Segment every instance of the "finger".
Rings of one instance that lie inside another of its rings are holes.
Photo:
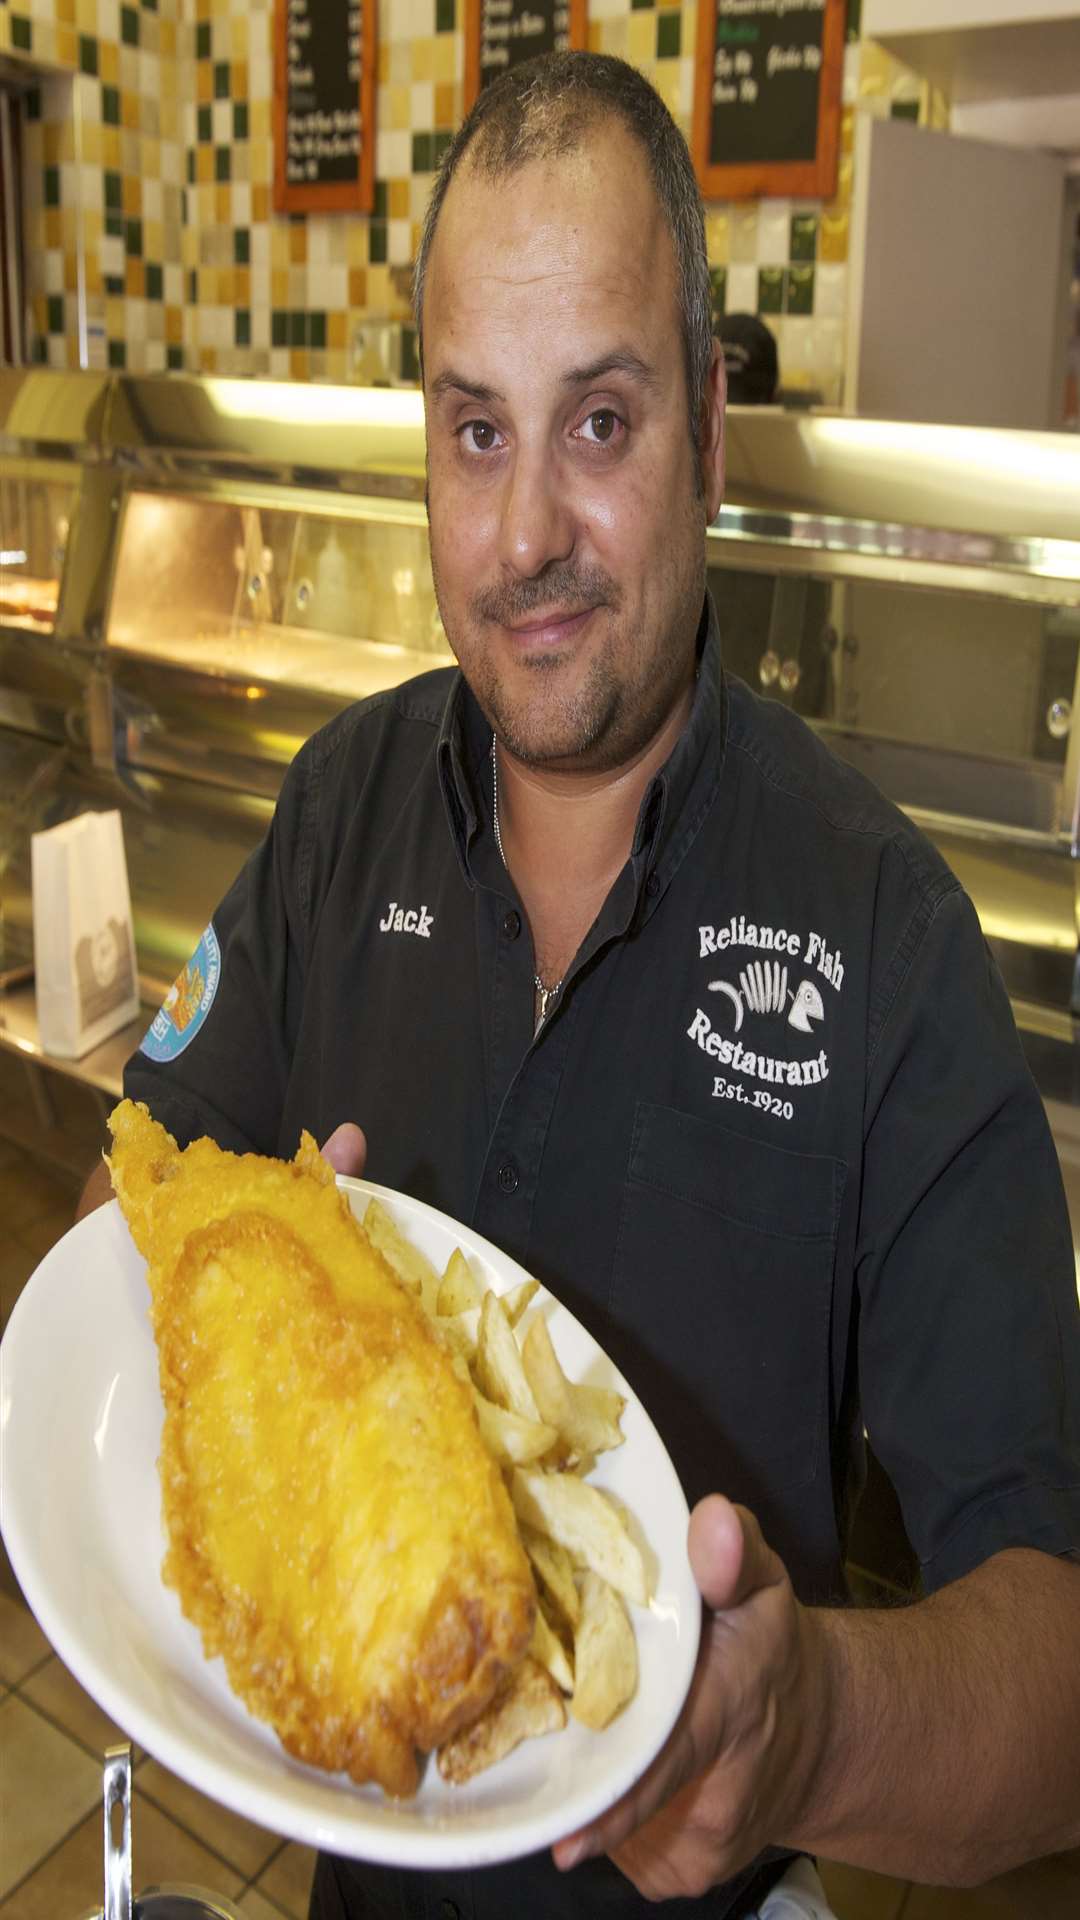
[[[783,1565],[766,1543],[754,1514],[716,1494],[699,1501],[691,1516],[688,1537],[688,1552],[694,1576],[706,1605],[715,1612],[736,1608],[760,1589],[774,1585],[783,1578]]]
[[[698,1770],[694,1703],[692,1699],[664,1747],[633,1787],[594,1824],[565,1837],[553,1847],[555,1865],[565,1871],[588,1857],[605,1853],[612,1854],[660,1808],[665,1805]]]
[[[359,1177],[363,1172],[366,1161],[367,1147],[365,1135],[358,1125],[346,1122],[337,1127],[321,1148],[322,1155],[337,1173]]]

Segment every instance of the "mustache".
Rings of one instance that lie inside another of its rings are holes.
[[[547,567],[538,575],[481,589],[470,599],[470,611],[477,620],[508,626],[540,610],[556,607],[563,613],[572,614],[600,606],[618,609],[621,597],[617,584],[602,568],[559,562]]]

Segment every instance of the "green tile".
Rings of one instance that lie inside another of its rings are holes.
[[[631,10],[651,10],[655,4],[655,0],[631,0]]]
[[[181,190],[181,222],[182,226],[186,226],[188,219],[188,199],[186,187]]]
[[[816,258],[818,219],[816,215],[807,213],[792,214],[790,226],[790,244],[789,259],[795,262],[812,261]]]
[[[190,269],[188,273],[188,299],[190,305],[198,305],[198,275],[196,269]]]
[[[59,168],[55,166],[47,166],[44,170],[43,180],[44,192],[44,202],[47,207],[56,207],[60,205],[60,177]]]
[[[104,124],[108,125],[119,126],[121,121],[120,106],[120,97],[118,88],[105,84],[102,89],[102,115]]]
[[[861,35],[861,0],[847,0],[846,37],[849,42],[858,41]]]
[[[41,336],[35,336],[32,343],[32,360],[39,365],[47,362],[47,340]]]
[[[759,314],[780,314],[783,310],[784,270],[780,268],[758,268],[758,287],[757,310]]]
[[[138,10],[131,6],[121,6],[121,40],[124,45],[135,46],[140,45],[140,27]]]
[[[161,264],[155,263],[147,263],[145,270],[145,293],[147,298],[159,301],[163,299],[163,268]]]
[[[28,122],[38,122],[41,118],[41,94],[39,88],[31,88],[25,96],[25,114]]]
[[[726,296],[727,268],[723,266],[711,266],[709,270],[711,289],[711,307],[714,326],[726,313]]]
[[[197,113],[197,139],[200,144],[209,144],[212,139],[212,108],[208,103],[198,106]]]
[[[433,170],[433,140],[431,132],[414,132],[412,136],[412,173],[427,173]]]
[[[108,340],[108,364],[110,369],[123,370],[126,365],[126,349],[124,341],[114,340]]]
[[[386,264],[388,256],[388,235],[386,222],[373,219],[370,224],[369,241],[369,264]]]
[[[235,102],[233,108],[233,136],[235,141],[241,141],[249,138],[249,110],[247,102]]]
[[[182,346],[171,344],[166,347],[166,365],[168,370],[182,371],[184,363]]]
[[[113,297],[123,297],[126,290],[124,276],[106,275],[104,279],[104,287],[106,295]]]
[[[228,62],[215,62],[213,70],[213,89],[215,99],[229,99],[230,87],[230,71]]]
[[[288,314],[288,334],[287,345],[292,349],[302,348],[307,345],[307,314],[302,311],[293,311]]]
[[[64,300],[61,294],[47,296],[47,329],[50,334],[62,334],[64,330]]]
[[[239,347],[248,347],[251,343],[251,314],[249,309],[236,309],[234,317],[234,344]]]
[[[187,152],[187,180],[189,185],[194,185],[196,181],[196,150],[190,147]]]
[[[140,3],[145,10],[153,12],[157,12],[158,9],[157,0],[140,0]]]
[[[445,129],[436,131],[433,136],[433,150],[432,155],[433,167],[437,169],[441,165],[443,157],[453,138],[453,130]]]
[[[231,181],[231,148],[219,146],[215,148],[215,180],[219,183],[225,183]]]
[[[118,237],[123,238],[124,230],[123,214],[116,209],[106,211],[104,223],[105,234],[109,237]]]
[[[374,198],[373,217],[377,219],[386,219],[388,215],[388,183],[384,180],[376,180],[374,187]]]
[[[325,350],[327,343],[327,317],[325,311],[318,311],[310,314],[308,320],[308,345],[314,350]]]
[[[78,40],[78,47],[79,69],[81,73],[92,76],[97,76],[99,70],[98,59],[98,47],[96,39],[92,36],[80,34]]]
[[[271,345],[275,348],[285,348],[288,344],[288,314],[281,310],[272,310],[271,317]]]
[[[211,26],[209,20],[197,24],[195,48],[197,59],[211,58]]]
[[[785,273],[785,309],[788,314],[809,315],[813,312],[815,269],[812,265],[791,266]]]
[[[138,219],[128,219],[125,223],[124,235],[126,252],[130,256],[141,259],[143,242],[142,222]]]
[[[11,15],[11,43],[14,49],[29,53],[32,49],[32,25],[30,19],[20,15]]]
[[[455,0],[436,0],[436,17],[435,22],[436,32],[453,32],[456,24],[455,15]]]
[[[681,53],[681,15],[677,12],[661,12],[657,18],[657,31],[656,52],[657,58],[679,57]]]
[[[250,264],[250,229],[239,227],[234,230],[233,238],[234,258],[234,264],[246,266]]]
[[[920,109],[918,101],[893,101],[890,105],[890,115],[892,119],[918,122]]]
[[[122,190],[122,178],[119,172],[106,170],[104,177],[104,200],[106,209],[117,211],[122,208],[123,197]]]
[[[420,376],[417,345],[417,337],[415,329],[409,326],[404,326],[402,332],[401,372],[403,379],[419,383]]]

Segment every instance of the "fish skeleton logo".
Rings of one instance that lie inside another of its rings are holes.
[[[739,987],[726,980],[708,981],[708,990],[726,995],[731,1001],[734,1011],[734,1033],[740,1032],[746,1009],[754,1013],[780,1016],[786,1011],[789,996],[792,1002],[786,1022],[803,1033],[813,1032],[812,1022],[823,1019],[825,1010],[821,994],[813,981],[803,979],[796,992],[788,989],[788,968],[777,962],[753,961],[739,973]]]

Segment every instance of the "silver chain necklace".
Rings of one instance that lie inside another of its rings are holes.
[[[538,973],[534,973],[534,985],[537,997],[537,1003],[534,1032],[538,1033],[547,1015],[549,1007],[560,993],[563,983],[562,978],[549,987],[543,981]],[[493,822],[495,839],[499,854],[504,866],[508,872],[499,823],[496,736],[493,731],[491,750],[493,774]]]

